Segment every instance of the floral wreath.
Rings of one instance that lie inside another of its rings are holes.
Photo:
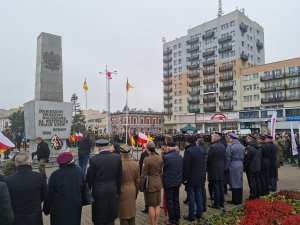
[[[63,144],[62,140],[56,135],[55,134],[51,141],[51,147],[55,149],[56,150],[60,150],[62,148]]]

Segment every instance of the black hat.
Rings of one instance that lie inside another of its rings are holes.
[[[121,147],[120,148],[120,152],[124,154],[126,154],[130,153],[131,150],[129,149],[127,150]]]
[[[174,142],[168,142],[167,145],[169,147],[175,147],[176,145],[176,143]]]
[[[108,146],[109,142],[110,144],[109,140],[103,139],[99,139],[95,141],[95,143],[97,147],[100,146]]]
[[[256,136],[252,134],[248,134],[247,136],[255,140],[258,138]]]
[[[264,135],[267,137],[265,138],[273,139],[273,136],[269,135]]]
[[[266,135],[264,134],[259,134],[258,139],[265,140],[266,139]]]
[[[230,133],[229,136],[229,138],[234,139],[238,139],[240,137],[238,135],[234,133]]]

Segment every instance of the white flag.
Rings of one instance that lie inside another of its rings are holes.
[[[293,125],[291,122],[291,138],[292,150],[293,156],[298,154],[296,140],[295,142],[295,137],[293,129]]]
[[[271,135],[273,138],[274,139],[275,139],[276,131],[276,125],[277,111],[275,111],[272,116],[271,119]]]

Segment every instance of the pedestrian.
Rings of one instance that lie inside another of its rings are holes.
[[[186,147],[183,160],[183,176],[182,180],[184,185],[186,186],[187,196],[188,194],[189,211],[188,216],[184,216],[184,220],[193,221],[196,219],[201,219],[204,211],[203,208],[203,203],[202,192],[201,188],[203,185],[204,158],[204,149],[196,145],[194,136],[186,136]],[[195,204],[196,206],[196,214],[195,211]]]
[[[120,154],[120,149],[121,151],[120,146],[119,144],[113,144],[112,147],[113,147],[113,151],[112,152],[116,154]]]
[[[244,164],[244,169],[246,173],[250,192],[249,200],[256,199],[260,198],[261,189],[260,180],[259,174],[260,174],[261,165],[262,157],[261,150],[256,140],[257,138],[255,135],[249,134],[246,139],[248,144],[248,147],[246,148]]]
[[[142,175],[142,170],[144,159],[149,156],[148,152],[146,148],[146,144],[144,144],[142,152],[140,157],[139,164],[140,171],[140,175]],[[148,206],[146,206],[146,204],[145,205],[144,209],[141,210],[142,213],[148,214]],[[146,203],[145,198],[145,191],[144,194],[144,202]]]
[[[270,178],[270,164],[271,154],[271,150],[269,146],[266,142],[265,139],[266,139],[266,135],[264,134],[260,134],[257,139],[262,153],[262,158],[260,172],[260,177],[261,191],[261,195],[264,196],[269,194],[270,188],[269,190]]]
[[[6,184],[0,181],[0,224],[3,225],[11,225],[13,224],[14,216],[12,208],[9,194],[8,189]]]
[[[31,167],[32,163],[29,153],[25,152],[21,152],[16,156],[15,161],[17,168],[17,172],[5,178],[5,182],[7,185],[11,199],[12,207],[14,214],[14,221],[13,225],[43,225],[42,211],[41,204],[45,201],[47,190],[46,177],[45,173],[33,172]]]
[[[37,139],[36,137],[37,151],[32,153],[32,160],[36,154],[37,155],[37,159],[39,164],[39,171],[43,173],[45,173],[45,165],[48,161],[49,163],[49,157],[50,153],[49,146],[41,137],[38,137]]]
[[[149,156],[144,159],[142,170],[141,180],[140,185],[140,189],[145,186],[145,183],[149,183],[144,191],[145,197],[145,203],[148,207],[150,222],[151,225],[157,225],[159,217],[160,211],[161,196],[162,182],[161,176],[162,172],[163,164],[162,158],[156,153],[155,149],[155,145],[151,140],[146,144],[146,148],[148,152]]]
[[[138,195],[140,179],[139,166],[137,162],[130,159],[130,150],[126,150],[120,147],[120,151],[122,162],[122,175],[121,190],[119,196],[118,195],[119,213],[120,225],[135,225],[136,207],[136,200]]]
[[[50,221],[51,225],[80,225],[81,221],[82,201],[82,193],[84,182],[84,178],[82,174],[81,169],[76,165],[74,161],[73,156],[70,152],[63,152],[57,156],[57,161],[59,165],[59,169],[53,172],[49,178],[47,198],[46,199],[43,206],[43,210],[46,215],[50,215]],[[65,216],[70,215],[72,216]]]
[[[284,147],[284,163],[289,164],[290,164],[289,160],[291,153],[291,140],[290,135],[289,133],[285,133],[283,139],[282,139]]]
[[[118,195],[120,194],[122,175],[122,164],[120,155],[114,154],[110,150],[109,146],[109,141],[104,139],[100,139],[95,142],[98,149],[99,153],[92,157],[91,157],[89,161],[90,165],[87,171],[86,181],[91,189],[95,201],[92,205],[92,220],[95,225],[114,225],[114,221],[118,216]]]
[[[269,180],[270,178],[269,186],[270,184],[270,191],[274,192],[277,191],[278,170],[278,165],[279,165],[277,156],[278,154],[278,150],[277,146],[273,143],[273,136],[269,135],[266,135],[266,142],[269,146],[271,154],[270,159]]]
[[[163,172],[162,176],[163,186],[166,198],[166,204],[168,211],[169,220],[170,224],[179,224],[180,218],[180,211],[179,194],[179,190],[181,185],[182,179],[182,173],[183,159],[181,155],[176,151],[176,142],[168,142],[163,155]]]
[[[231,204],[237,205],[242,204],[243,198],[243,170],[244,172],[243,164],[244,160],[245,150],[244,146],[238,141],[239,137],[239,136],[234,133],[232,133],[228,135],[229,139],[229,145],[227,145],[226,152],[226,166],[225,170],[229,171],[228,172],[229,178],[229,184],[231,188],[232,194],[232,200],[227,202]]]
[[[273,143],[277,146],[278,152],[277,151],[278,165],[278,169],[281,166],[283,166],[284,158],[283,159],[284,151],[284,147],[283,142],[279,134],[276,134],[275,139],[274,141],[273,139]]]
[[[85,178],[86,172],[86,170],[89,158],[90,158],[90,154],[92,149],[92,143],[89,135],[86,135],[79,141],[78,146],[78,157],[79,165],[81,169],[83,175]]]
[[[208,152],[207,167],[209,179],[212,181],[214,197],[214,201],[213,205],[208,206],[217,209],[224,206],[225,197],[224,196],[224,182],[225,160],[225,155],[226,153],[224,145],[220,142],[220,136],[217,134],[212,134],[212,136],[211,140],[212,144],[209,148]]]

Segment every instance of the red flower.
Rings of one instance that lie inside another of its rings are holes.
[[[283,221],[282,225],[299,225],[300,223],[300,216],[298,213],[297,215],[293,215],[289,217]]]

